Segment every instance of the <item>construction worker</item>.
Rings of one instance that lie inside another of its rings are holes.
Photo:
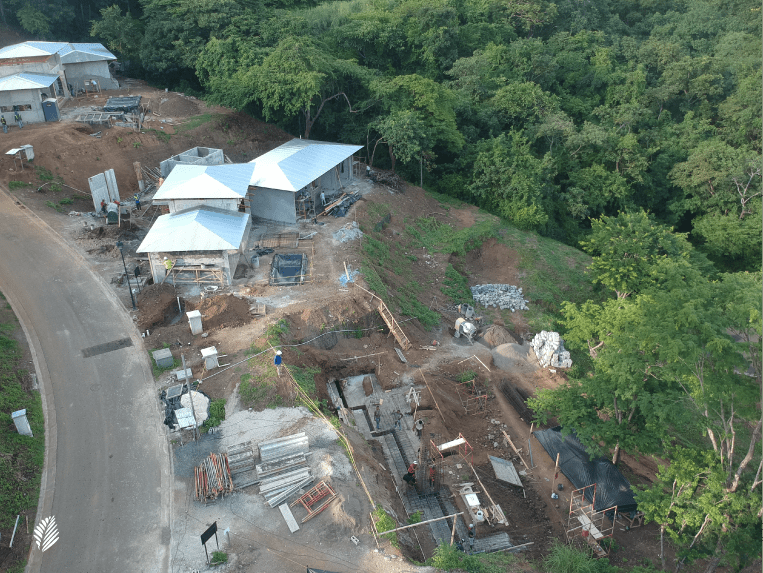
[[[20,129],[23,129],[23,124],[22,119],[17,109],[14,114],[14,120],[17,124]]]
[[[474,552],[475,532],[474,524],[469,524],[468,536],[469,550],[469,554],[472,554]]]
[[[322,191],[320,195],[322,206],[325,206],[326,204],[326,200],[325,193]]]
[[[415,474],[417,462],[415,461],[409,465],[407,473],[403,477],[404,481],[406,481],[410,485],[416,485],[416,478]]]
[[[136,194],[135,193],[134,198],[136,209],[136,210],[140,211],[141,209],[140,199],[138,195]]]
[[[420,418],[415,422],[413,431],[416,433],[418,438],[421,438],[424,425],[424,421]]]
[[[166,273],[168,276],[170,272],[174,265],[174,262],[166,257],[164,257],[164,265],[166,269]]]
[[[374,417],[377,431],[380,430],[380,422],[381,418],[380,407],[381,406],[377,405],[374,413]]]
[[[401,428],[401,421],[403,417],[403,414],[399,411],[401,410],[397,410],[393,415],[394,419],[394,428],[398,430],[402,429]]]
[[[103,201],[103,198],[100,204],[101,208],[101,211],[105,216],[107,212],[107,205],[104,199]]]
[[[281,373],[282,359],[282,353],[279,349],[276,353],[274,360],[274,364],[276,368],[278,376],[280,377]]]
[[[430,486],[434,488],[435,482],[435,475],[436,477],[435,468],[433,464],[430,468],[429,473],[429,478]]]
[[[2,125],[3,131],[6,135],[8,132],[8,128],[6,120],[3,114],[1,117],[0,115],[0,124]]]

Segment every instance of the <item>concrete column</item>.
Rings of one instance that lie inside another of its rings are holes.
[[[12,413],[12,418],[19,434],[31,437],[34,437],[26,415],[26,408]]]

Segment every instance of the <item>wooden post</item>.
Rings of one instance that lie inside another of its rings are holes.
[[[435,398],[431,389],[428,385],[428,383],[425,378],[422,370],[419,370],[419,371],[421,375],[424,380],[425,384],[431,395],[439,413],[443,422],[445,424],[445,420],[443,415]]]
[[[551,492],[553,495],[556,484],[556,481],[558,474],[559,458],[560,460],[560,453],[557,453],[557,454],[554,473],[554,477],[552,481],[552,485]]]
[[[463,512],[459,512],[459,513],[437,518],[419,522],[417,523],[404,526],[380,532],[379,531],[379,535],[384,535],[388,533],[396,532],[402,530],[426,524],[447,519],[453,517],[454,519],[458,516],[463,514]]]
[[[501,430],[504,436],[507,440],[509,444],[514,452],[520,459],[523,464],[528,471],[531,471],[530,467],[528,466],[515,446],[512,441],[509,435],[503,430]]]
[[[452,531],[451,536],[450,543],[451,547],[453,545],[454,541],[456,526],[457,517],[454,517],[453,522]]]
[[[492,505],[492,506],[496,506],[497,505],[488,492],[484,485],[481,481],[476,471],[476,470],[470,462],[469,466],[472,470],[480,486]]]
[[[533,433],[534,423],[531,423],[530,434],[528,438],[528,449],[531,462],[531,468],[534,468],[534,464],[531,445],[531,439],[533,435]]]
[[[140,162],[135,161],[133,165],[136,175],[138,183],[139,191],[142,193],[145,189],[143,174]]]

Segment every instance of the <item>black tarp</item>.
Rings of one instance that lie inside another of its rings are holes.
[[[124,97],[110,97],[103,108],[103,112],[132,112],[137,110],[140,104],[141,98],[143,96],[126,96]]]
[[[303,254],[274,254],[272,262],[269,285],[294,285],[303,283],[307,269],[307,256]]]
[[[534,435],[552,459],[556,460],[557,453],[561,454],[559,464],[562,472],[578,490],[595,483],[596,487],[594,510],[601,511],[617,505],[619,514],[636,511],[637,507],[630,484],[615,465],[608,460],[600,457],[592,460],[584,447],[573,433],[563,438],[560,426],[552,429],[535,431]],[[593,488],[585,491],[587,501],[592,501]]]

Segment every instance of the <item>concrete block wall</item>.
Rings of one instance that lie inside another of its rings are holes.
[[[112,77],[106,60],[94,62],[81,62],[77,63],[63,64],[63,67],[67,82],[72,84],[75,89],[85,89],[84,80],[97,80],[101,90],[111,90],[120,88],[118,82]]]
[[[249,202],[252,217],[257,217],[263,219],[292,225],[296,224],[296,217],[295,192],[256,187],[257,188],[250,188],[249,195]]]
[[[15,105],[21,105],[26,104],[31,105],[32,109],[19,112],[22,118],[25,123],[36,123],[45,121],[42,105],[41,93],[44,91],[50,95],[53,93],[51,88],[45,90],[37,89],[8,91],[0,92],[0,106],[11,108]],[[14,125],[13,120],[13,111],[3,113],[9,126]]]
[[[171,157],[160,163],[160,170],[162,177],[166,178],[171,172],[174,167],[179,164],[194,165],[224,165],[224,155],[221,149],[197,147]]]

